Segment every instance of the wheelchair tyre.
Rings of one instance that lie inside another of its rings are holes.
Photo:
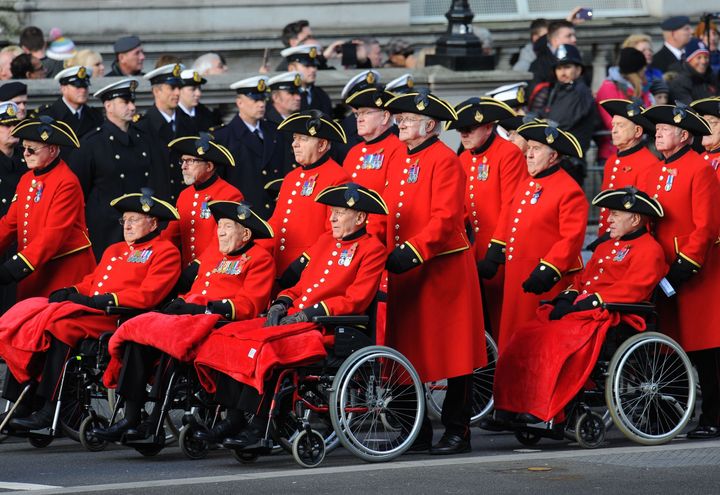
[[[239,462],[243,464],[250,464],[256,462],[259,456],[259,454],[255,452],[246,452],[240,449],[232,449],[232,454],[235,459]]]
[[[292,454],[296,462],[301,466],[307,468],[314,468],[321,464],[325,457],[326,452],[325,447],[325,440],[324,436],[315,430],[303,430],[296,435],[293,441],[292,448]]]
[[[95,428],[107,428],[109,425],[109,420],[105,417],[94,415],[90,415],[85,418],[80,425],[79,432],[79,440],[82,446],[87,450],[91,452],[96,452],[104,450],[109,445],[107,441],[99,439],[92,434],[92,430]]]
[[[575,439],[581,447],[591,449],[598,447],[603,443],[605,436],[605,424],[602,416],[592,412],[585,412],[580,415],[577,420],[575,426]]]
[[[66,379],[59,423],[64,435],[77,442],[81,442],[81,436],[80,427],[85,419],[92,416],[111,417],[115,402],[115,391],[106,389],[101,382],[101,375],[91,376],[90,373],[77,370],[69,370],[70,375]]]
[[[494,376],[498,354],[497,344],[487,331],[485,332],[488,361],[487,366],[475,369],[473,373],[473,391],[471,420],[469,424],[474,425],[493,410],[494,402],[492,393],[493,389]],[[428,415],[436,419],[440,419],[441,411],[447,385],[446,379],[435,382],[430,382],[426,384],[426,392]]]
[[[627,438],[643,445],[656,445],[668,442],[683,430],[692,417],[696,391],[695,375],[689,359],[678,343],[665,335],[654,332],[643,332],[628,339],[618,348],[609,366],[605,392],[607,405],[614,423]]]
[[[28,437],[28,441],[30,445],[36,448],[44,448],[50,445],[53,441],[55,437],[48,435],[32,435]]]
[[[139,444],[134,444],[133,448],[142,455],[146,457],[152,457],[158,454],[165,446],[166,434],[164,428],[160,432],[157,443]]]
[[[537,445],[541,438],[541,436],[535,433],[525,430],[520,430],[515,432],[515,437],[521,444],[525,446],[530,447]]]
[[[194,438],[194,433],[199,430],[202,426],[190,423],[181,429],[179,439],[179,444],[182,451],[188,459],[197,460],[202,459],[207,456],[209,449],[207,442]]]
[[[370,346],[353,353],[340,367],[334,379],[329,404],[330,416],[334,430],[343,446],[356,456],[369,462],[381,462],[393,459],[405,452],[417,438],[425,412],[424,388],[419,376],[408,360],[396,350],[382,346]]]

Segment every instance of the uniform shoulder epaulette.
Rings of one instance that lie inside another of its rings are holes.
[[[219,130],[222,129],[228,125],[224,123],[216,126],[214,126],[209,128],[208,131],[211,133]]]
[[[81,139],[81,142],[90,140],[94,136],[101,134],[102,130],[102,126],[97,126],[90,131],[85,134]]]

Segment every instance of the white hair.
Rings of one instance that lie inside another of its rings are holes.
[[[212,53],[207,53],[200,56],[195,60],[192,66],[192,70],[197,71],[201,75],[206,75],[207,71],[214,67],[217,62],[222,60],[218,54],[210,52]]]

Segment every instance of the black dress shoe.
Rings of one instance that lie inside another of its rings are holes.
[[[471,451],[470,438],[469,434],[465,437],[453,434],[449,434],[445,432],[439,442],[434,445],[430,448],[430,455],[446,455],[464,453]]]
[[[131,426],[127,419],[123,418],[107,428],[94,428],[91,432],[92,435],[98,439],[110,442],[120,441],[125,433],[131,428]]]
[[[543,423],[543,420],[529,413],[519,413],[516,418],[516,422],[521,423],[528,424],[532,424]]]
[[[218,422],[212,429],[208,430],[201,429],[194,432],[193,437],[198,440],[204,441],[210,443],[220,443],[226,438],[234,436],[240,428],[229,420],[225,419]]]
[[[235,435],[225,438],[222,443],[224,447],[235,449],[251,449],[262,446],[260,442],[261,438],[257,432],[250,428],[246,428]]]
[[[54,416],[55,408],[53,404],[48,403],[39,410],[27,417],[23,418],[15,417],[11,419],[8,426],[16,430],[38,430],[50,427],[52,424]]]
[[[687,434],[687,438],[692,439],[706,439],[715,438],[720,436],[720,428],[715,426],[706,426],[700,425],[691,431]]]
[[[504,421],[499,421],[491,417],[485,417],[480,420],[477,425],[478,427],[487,431],[500,432],[508,430],[508,426]]]
[[[145,420],[136,426],[127,429],[127,430],[122,438],[123,442],[127,442],[143,440],[147,439],[155,433],[155,429],[157,425],[156,420]]]

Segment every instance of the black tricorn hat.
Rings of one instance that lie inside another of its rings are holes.
[[[457,120],[457,115],[454,109],[450,104],[434,95],[426,90],[419,90],[408,93],[396,95],[385,104],[385,108],[389,109],[392,113],[400,113],[407,112],[422,115],[442,121],[453,121]]]
[[[27,118],[21,121],[12,131],[12,135],[20,139],[24,139],[62,146],[71,146],[79,149],[80,144],[75,133],[69,125],[62,121],[53,119],[52,117],[45,115],[34,118]]]
[[[707,121],[686,105],[679,104],[677,105],[656,105],[645,110],[642,115],[655,124],[667,124],[681,128],[696,136],[708,135],[713,134]]]
[[[500,126],[507,130],[516,130],[520,127],[526,124],[531,123],[542,123],[543,121],[538,118],[538,114],[535,112],[529,112],[524,115],[517,115],[513,117],[503,120],[499,122]]]
[[[601,107],[612,116],[618,115],[625,118],[640,126],[649,133],[654,133],[655,129],[655,125],[641,114],[645,109],[639,99],[632,100],[620,99],[607,99],[600,102]]]
[[[367,107],[372,108],[385,109],[384,107],[387,102],[395,96],[394,94],[379,87],[370,87],[356,92],[347,97],[345,101],[345,104],[351,107],[356,108]]]
[[[151,188],[142,188],[140,193],[129,193],[114,199],[109,204],[121,212],[136,212],[141,213],[155,217],[161,220],[177,220],[180,218],[176,209],[170,204],[153,196],[154,192]]]
[[[454,129],[459,129],[492,123],[511,118],[516,116],[515,112],[506,104],[493,98],[487,97],[473,97],[462,102],[455,107],[457,116],[457,120],[447,122],[445,127],[447,130]]]
[[[287,132],[296,133],[337,142],[347,143],[346,135],[342,127],[337,124],[327,115],[317,110],[307,110],[292,114],[280,123],[277,129]]]
[[[381,196],[375,191],[352,182],[344,184],[335,186],[331,186],[324,189],[316,196],[315,201],[326,205],[346,208],[369,213],[373,213],[387,215],[388,211],[387,206]]]
[[[202,132],[199,136],[188,136],[177,138],[169,143],[168,147],[181,154],[189,155],[212,162],[217,166],[224,165],[235,166],[234,158],[228,149],[223,146],[214,142],[211,134]]]
[[[218,221],[223,218],[232,220],[251,230],[255,239],[270,238],[274,237],[272,227],[254,212],[249,204],[242,202],[225,201],[218,200],[211,201],[208,205],[214,218]]]
[[[664,216],[664,210],[659,202],[644,192],[632,187],[626,187],[619,189],[611,189],[603,191],[596,195],[592,201],[593,205],[607,208],[613,210],[630,212],[660,218]]]
[[[520,126],[516,131],[527,140],[533,140],[549,146],[560,154],[573,157],[582,158],[583,156],[582,148],[576,138],[571,133],[562,130],[545,122],[533,122]]]
[[[705,98],[693,101],[689,105],[694,111],[700,115],[711,115],[716,117],[720,117],[720,97],[713,97]]]

